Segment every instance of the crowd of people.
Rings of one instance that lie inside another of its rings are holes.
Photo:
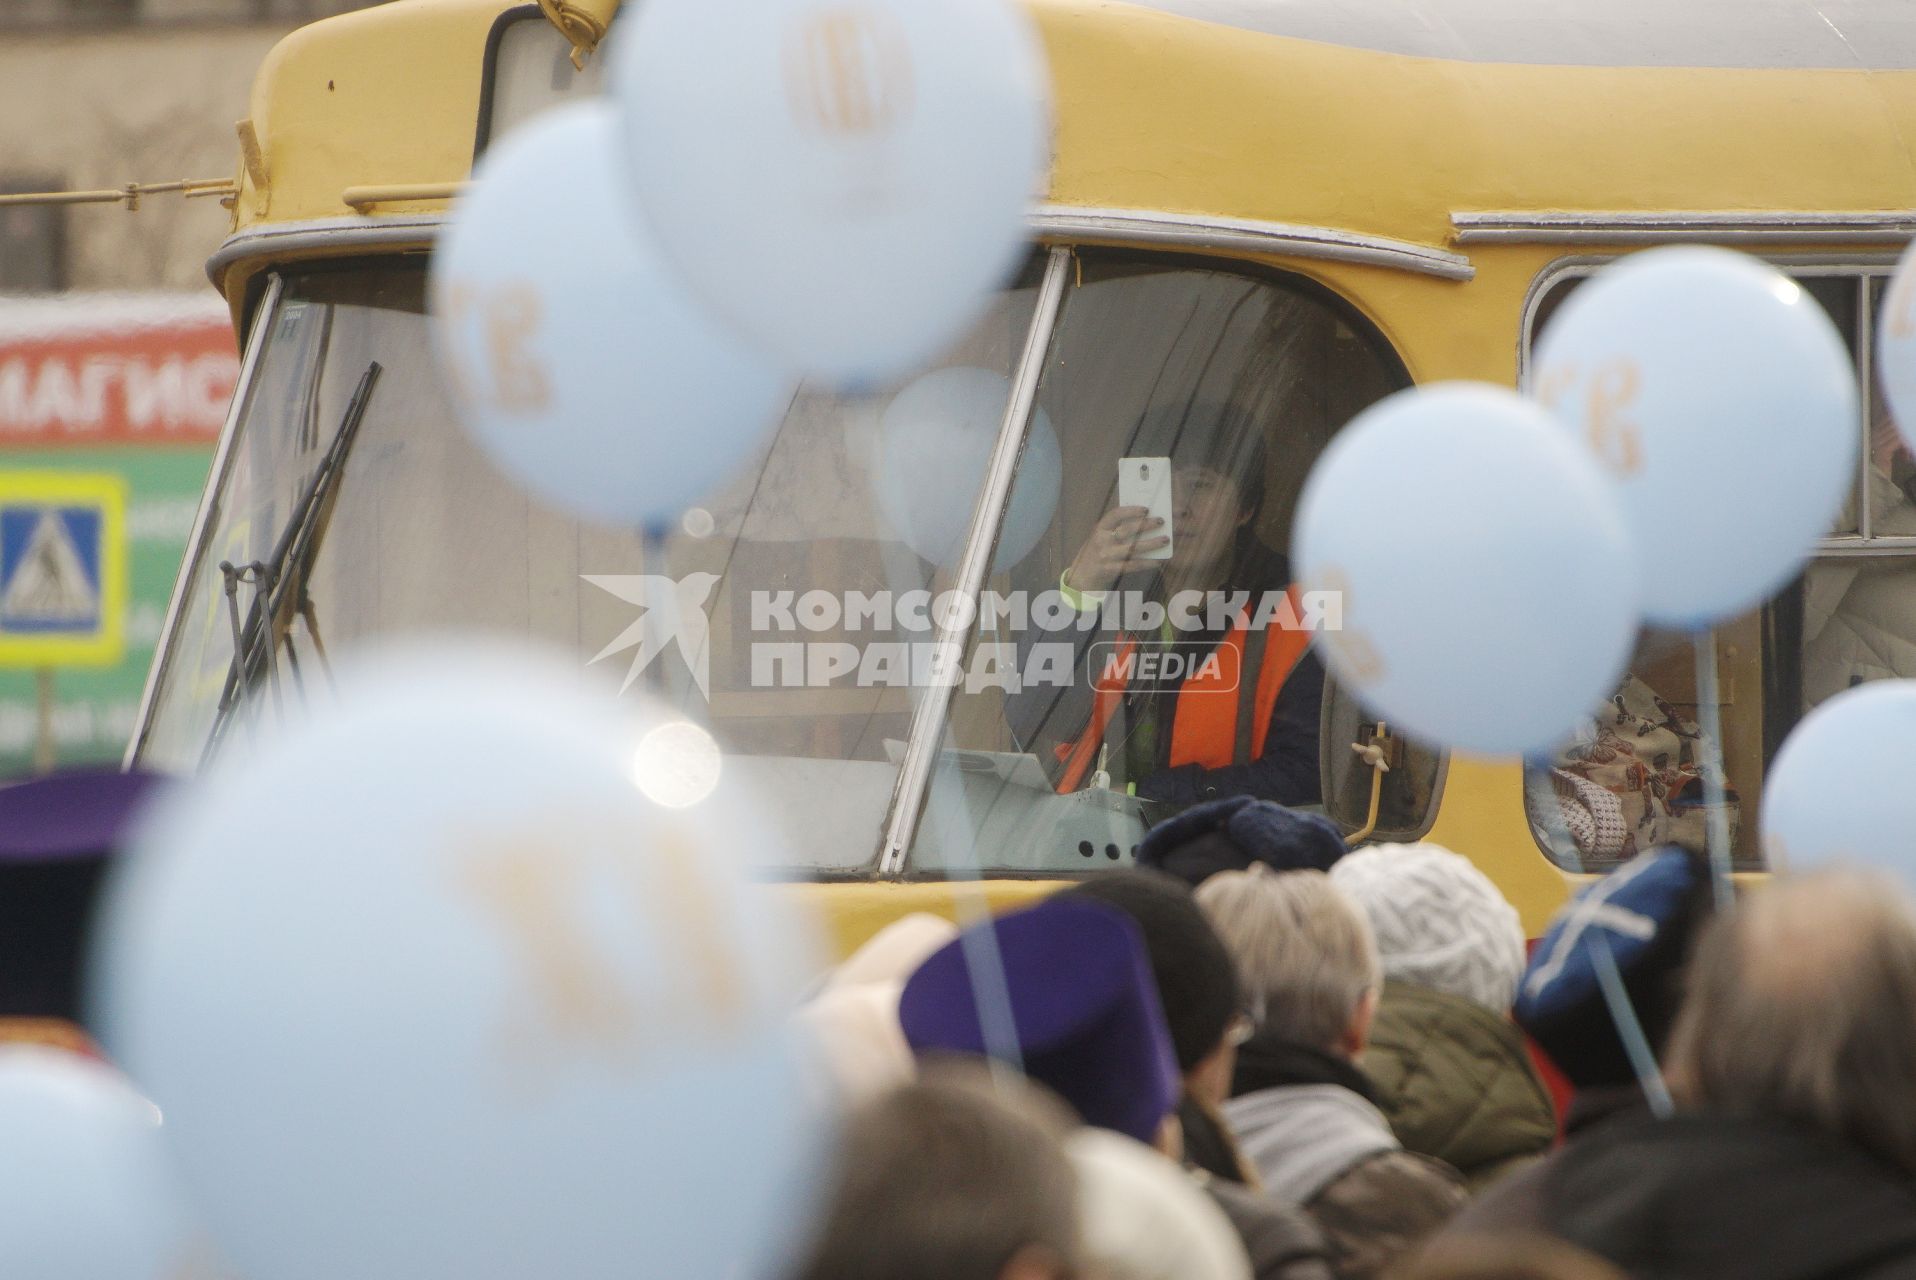
[[[1147,835],[1136,860],[965,928],[923,913],[894,920],[823,977],[797,1012],[811,1095],[843,1116],[835,1158],[794,1280],[1916,1280],[1916,901],[1897,879],[1855,868],[1788,874],[1743,887],[1724,911],[1706,859],[1677,847],[1644,853],[1574,895],[1531,946],[1516,911],[1466,856],[1429,843],[1350,849],[1328,818],[1243,796],[1191,808]],[[49,780],[0,803],[0,855],[12,877],[0,914],[4,1039],[68,1027],[78,1001],[79,937],[105,858],[146,779]]]
[[[834,1185],[798,1280],[1370,1280],[1615,1280],[1620,1277],[1768,1280],[1916,1276],[1916,905],[1898,883],[1857,869],[1788,876],[1743,891],[1733,911],[1716,912],[1707,864],[1678,848],[1646,853],[1571,899],[1532,949],[1513,907],[1465,856],[1430,843],[1347,850],[1333,823],[1260,800],[1234,798],[1193,808],[1148,836],[1136,861],[964,931],[926,915],[896,921],[835,971],[800,1015],[815,1053],[813,1087],[843,1098],[849,1114]]]

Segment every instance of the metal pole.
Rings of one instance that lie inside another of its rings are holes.
[[[57,746],[54,735],[55,669],[49,666],[41,666],[36,672],[37,708],[37,726],[32,770],[36,776],[45,776],[53,772],[57,763]]]
[[[1705,628],[1694,633],[1697,696],[1703,752],[1699,763],[1704,789],[1708,854],[1717,911],[1728,912],[1734,905],[1733,868],[1723,770],[1723,746],[1719,703],[1717,658],[1714,631]]]

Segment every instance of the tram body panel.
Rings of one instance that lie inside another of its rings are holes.
[[[1119,247],[1237,273],[1277,273],[1321,290],[1369,326],[1414,383],[1464,378],[1516,385],[1537,296],[1564,263],[1603,259],[1663,238],[1720,239],[1803,262],[1887,264],[1896,253],[1897,218],[1916,206],[1916,24],[1832,13],[1860,52],[1841,65],[1827,40],[1792,37],[1810,6],[1767,2],[1735,39],[1711,46],[1695,11],[1646,6],[1629,39],[1669,50],[1719,46],[1726,65],[1608,65],[1603,23],[1499,0],[1434,9],[1394,0],[1296,6],[1225,0],[1038,0],[1030,6],[1050,55],[1056,95],[1056,156],[1037,241]],[[497,0],[409,0],[319,22],[284,41],[264,66],[251,103],[264,183],[248,170],[213,276],[241,318],[257,319],[269,276],[328,261],[418,262],[450,207],[445,199],[403,197],[347,206],[348,189],[427,187],[464,181],[481,137],[512,122],[488,120],[487,63],[505,7]],[[1452,756],[1437,774],[1429,835],[1475,857],[1537,930],[1566,893],[1566,873],[1541,850],[1526,813],[1523,770],[1515,763]],[[839,943],[848,947],[906,909],[951,910],[943,882],[846,882],[877,871],[852,850],[805,894],[830,904]],[[1718,636],[1726,679],[1743,712],[1728,727],[1726,755],[1760,776],[1765,685],[1762,638],[1746,619]],[[987,881],[994,903],[1025,901],[1052,882],[1039,872]],[[450,492],[415,522],[422,539],[456,515]],[[811,691],[752,692],[803,716]],[[362,459],[350,485],[405,484]],[[1161,219],[1147,241],[1126,232],[1127,211]],[[888,776],[877,758],[856,790],[883,796]],[[527,523],[528,558],[564,531]],[[1503,56],[1549,46],[1550,30],[1565,44],[1546,63]],[[959,727],[999,715],[988,703],[956,708]],[[713,706],[731,715],[746,694],[719,691]],[[565,41],[553,30],[541,56],[563,57]],[[548,593],[576,609],[577,583]],[[196,622],[180,616],[165,654]],[[1741,798],[1749,822],[1759,792]]]

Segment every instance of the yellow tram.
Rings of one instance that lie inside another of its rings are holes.
[[[1640,0],[1591,7],[1566,0],[1309,0],[1031,0],[1055,82],[1055,150],[1048,192],[1033,214],[1031,260],[947,362],[1030,384],[1058,445],[1059,501],[1013,564],[993,563],[986,587],[1004,592],[1053,586],[1112,497],[1112,461],[1141,452],[1138,425],[1208,405],[1257,436],[1225,466],[1255,466],[1261,499],[1249,532],[1281,556],[1302,479],[1330,436],[1364,406],[1405,384],[1463,378],[1521,385],[1532,340],[1575,284],[1616,254],[1671,241],[1722,244],[1770,258],[1821,300],[1855,351],[1865,406],[1876,402],[1868,352],[1885,276],[1916,227],[1916,19],[1864,9],[1842,29],[1805,0],[1748,0],[1731,20]],[[760,457],[661,542],[545,509],[492,469],[458,427],[429,357],[424,274],[433,242],[477,153],[537,111],[601,89],[597,43],[616,19],[616,0],[400,0],[304,28],[270,55],[243,125],[232,233],[208,265],[243,334],[245,367],[145,694],[128,760],[163,769],[193,769],[261,666],[257,650],[236,662],[232,613],[258,585],[229,567],[266,561],[303,517],[297,589],[263,622],[276,668],[307,680],[329,646],[416,628],[486,628],[559,644],[665,697],[711,730],[731,767],[769,794],[802,862],[790,875],[825,902],[846,945],[907,909],[950,910],[952,878],[979,874],[1000,903],[1121,860],[1151,817],[1125,784],[1064,790],[1024,775],[1012,693],[988,679],[939,692],[811,675],[799,657],[756,663],[743,639],[803,614],[805,593],[933,599],[952,575],[903,547],[871,493],[887,390],[852,395],[805,387]],[[1538,930],[1574,873],[1601,870],[1654,840],[1695,838],[1696,699],[1719,700],[1741,867],[1757,869],[1753,824],[1766,761],[1808,704],[1860,679],[1916,674],[1916,503],[1908,463],[1867,408],[1855,498],[1802,580],[1763,610],[1718,630],[1719,689],[1695,689],[1685,647],[1648,634],[1625,689],[1563,760],[1470,759],[1401,740],[1331,681],[1324,686],[1311,762],[1321,805],[1354,836],[1438,840],[1474,858]],[[645,577],[689,584],[710,642],[638,662],[631,639]],[[824,608],[784,641],[858,651],[899,637]],[[372,362],[383,368],[343,452],[335,432]],[[982,618],[955,642],[975,658],[1004,619]],[[1668,512],[1669,554],[1683,555],[1685,512]]]

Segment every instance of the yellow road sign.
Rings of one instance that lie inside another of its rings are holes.
[[[126,482],[117,475],[56,472],[0,471],[0,667],[105,666],[119,662],[124,652],[127,585],[125,534]]]

